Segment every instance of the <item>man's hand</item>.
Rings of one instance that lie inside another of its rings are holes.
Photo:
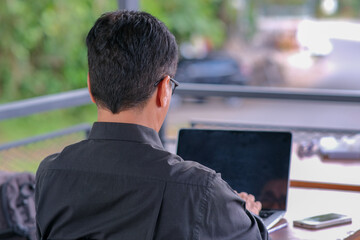
[[[257,215],[259,215],[259,213],[262,207],[262,205],[259,201],[255,201],[255,197],[251,194],[250,194],[243,192],[239,193],[235,192],[246,202],[246,209],[251,212]]]

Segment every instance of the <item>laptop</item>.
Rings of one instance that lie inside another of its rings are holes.
[[[262,203],[262,209],[259,215],[263,220],[268,230],[279,221],[286,212],[289,181],[289,175],[292,137],[290,132],[256,131],[220,130],[194,129],[180,129],[178,139],[177,154],[186,160],[196,161],[212,169],[221,174],[222,178],[237,192],[246,192],[254,195],[256,199]]]

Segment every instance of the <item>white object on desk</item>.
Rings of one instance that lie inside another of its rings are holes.
[[[351,223],[352,219],[348,216],[341,214],[333,213],[329,213],[327,214],[319,215],[306,218],[299,220],[297,220],[293,221],[294,225],[294,226],[312,229],[318,229],[333,226],[347,223]]]
[[[319,144],[319,151],[321,155],[327,158],[332,159],[360,159],[360,134],[358,134],[352,137],[348,137],[346,136],[340,139],[337,139],[333,137],[324,137],[320,139]]]

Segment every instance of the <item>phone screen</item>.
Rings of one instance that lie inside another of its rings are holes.
[[[314,222],[322,222],[338,219],[344,217],[344,215],[337,214],[333,213],[328,213],[330,214],[321,215],[308,218],[307,218],[303,220]]]
[[[351,218],[345,215],[333,213],[327,213],[329,214],[320,215],[307,218],[300,220],[295,220],[294,223],[295,226],[303,227],[308,228],[318,228],[327,227],[340,224],[351,223]]]

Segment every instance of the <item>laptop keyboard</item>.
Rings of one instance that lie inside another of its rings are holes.
[[[272,215],[274,212],[275,214],[275,211],[267,210],[262,210],[264,211],[260,211],[259,216],[263,219],[265,219]]]

